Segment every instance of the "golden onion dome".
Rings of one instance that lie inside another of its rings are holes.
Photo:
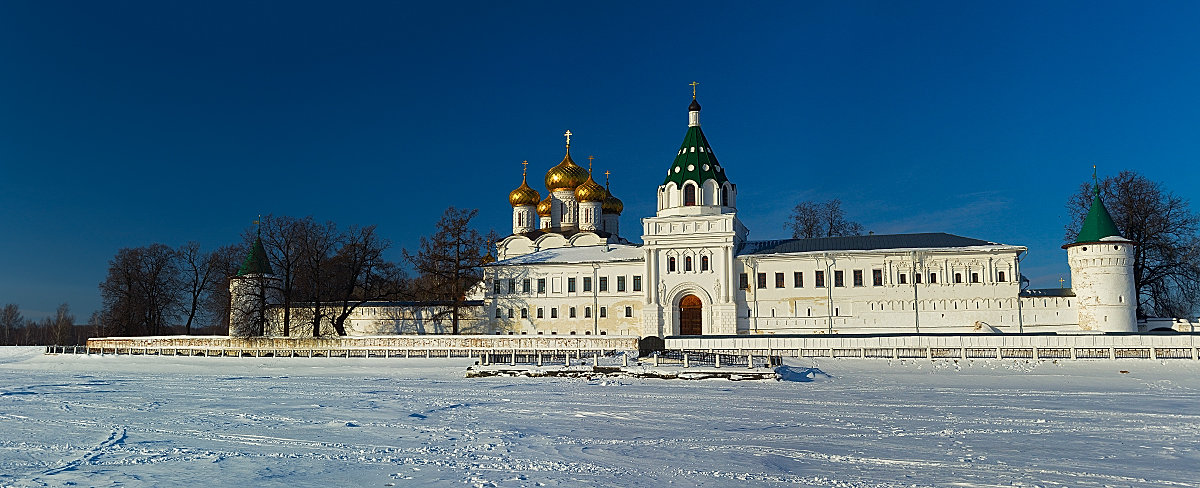
[[[540,217],[550,217],[551,215],[552,196],[548,194],[545,199],[540,201],[537,205],[536,210]]]
[[[575,189],[575,198],[577,202],[602,202],[606,199],[607,195],[606,189],[594,181],[589,172],[589,175],[586,181]]]
[[[607,197],[603,202],[602,207],[602,213],[607,214],[620,215],[623,210],[623,202],[608,192]]]
[[[567,152],[562,162],[550,169],[545,176],[545,183],[548,190],[552,192],[559,190],[573,190],[584,182],[589,176],[588,172],[573,161],[570,156],[568,147]]]
[[[541,199],[540,193],[528,185],[524,176],[521,185],[510,193],[509,197],[509,201],[512,207],[532,205],[537,205]]]

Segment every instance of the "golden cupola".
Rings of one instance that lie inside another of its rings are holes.
[[[547,195],[545,199],[541,200],[536,207],[536,211],[539,217],[551,217],[552,209],[552,195]]]
[[[606,197],[603,202],[602,207],[603,214],[619,215],[623,212],[623,202],[612,194],[610,190],[608,177],[610,173],[606,171],[606,182],[605,189]]]
[[[595,182],[591,175],[591,171],[589,169],[587,180],[575,189],[575,197],[576,201],[581,203],[586,202],[602,202],[606,199],[607,195],[605,188]]]
[[[571,133],[568,130],[565,134],[567,138],[566,153],[563,160],[557,165],[553,167],[546,173],[545,180],[546,187],[550,192],[561,190],[573,190],[587,180],[589,176],[588,172],[574,162],[571,158],[569,150]]]
[[[512,207],[532,205],[538,205],[541,199],[539,192],[528,185],[526,179],[526,172],[523,168],[523,177],[522,184],[511,192],[509,196],[509,201]]]

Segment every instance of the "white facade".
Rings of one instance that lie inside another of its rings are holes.
[[[1124,240],[1068,248],[1074,289],[1021,290],[1020,258],[1027,248],[944,234],[913,234],[750,242],[736,211],[737,186],[729,181],[699,127],[699,104],[689,107],[689,131],[658,191],[656,215],[642,219],[642,246],[631,245],[590,232],[590,225],[576,233],[549,231],[539,235],[515,234],[498,244],[498,261],[487,267],[486,280],[472,298],[481,299],[498,332],[517,334],[594,334],[655,336],[812,333],[902,333],[925,332],[972,333],[1066,331],[1136,331],[1135,298],[1130,267],[1131,243]],[[625,281],[618,291],[616,279]]]

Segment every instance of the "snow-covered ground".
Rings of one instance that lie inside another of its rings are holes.
[[[1135,360],[1079,362],[821,360],[790,362],[789,381],[744,382],[541,378],[462,378],[468,360],[384,359],[195,358],[43,356],[37,348],[0,348],[0,486],[665,486],[785,486],[1107,486],[1164,487],[1197,486],[1200,475],[1200,362]]]

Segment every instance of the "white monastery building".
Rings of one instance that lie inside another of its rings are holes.
[[[1097,191],[1076,242],[1066,245],[1073,289],[1023,290],[1020,263],[1025,247],[942,233],[907,234],[754,241],[737,215],[738,192],[701,128],[699,103],[692,97],[685,136],[657,191],[657,212],[641,219],[641,246],[621,237],[622,202],[594,179],[591,171],[576,164],[570,154],[570,131],[566,132],[566,155],[544,175],[545,196],[530,186],[527,177],[508,195],[512,211],[512,234],[496,243],[497,260],[484,267],[484,280],[468,294],[470,332],[496,334],[676,336],[683,335],[905,333],[1138,332],[1132,266],[1134,243],[1121,237]],[[347,322],[347,333],[357,335],[440,332],[441,325],[427,321],[439,304],[364,303]],[[258,242],[231,286],[236,306],[232,322],[240,329],[275,334],[271,316],[253,307],[270,307],[261,282],[271,278],[262,245]]]
[[[1020,258],[1027,248],[941,233],[933,233],[752,241],[737,214],[737,190],[700,127],[700,104],[693,98],[688,110],[688,128],[657,192],[657,214],[641,219],[641,246],[621,238],[617,222],[624,205],[571,159],[569,130],[565,157],[545,174],[546,198],[523,181],[508,197],[513,210],[512,235],[497,243],[497,261],[486,266],[485,279],[470,298],[483,301],[491,332],[505,334],[610,334],[648,336],[796,333],[1029,332],[1070,331],[1137,332],[1132,271],[1132,242],[1121,237],[1097,193],[1077,241],[1066,247],[1071,268],[1073,289],[1021,290]]]

